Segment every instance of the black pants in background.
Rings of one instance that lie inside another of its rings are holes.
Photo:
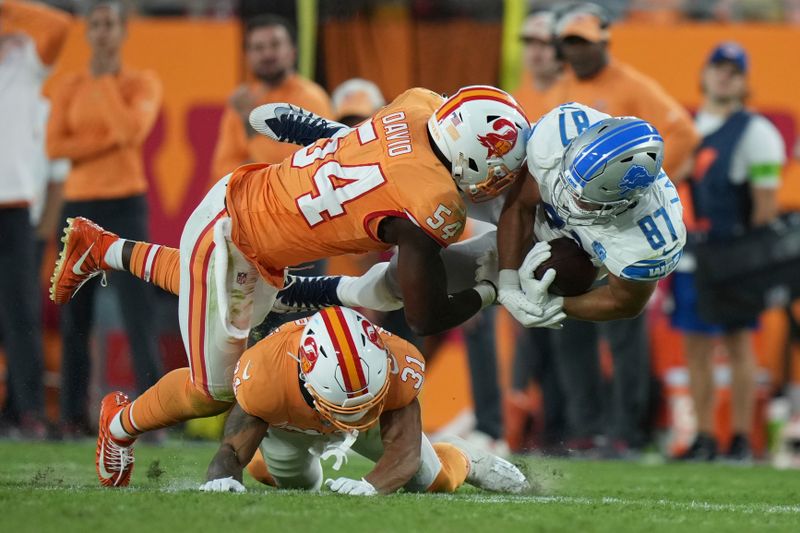
[[[63,342],[61,370],[61,418],[63,422],[83,424],[87,422],[87,407],[90,372],[89,342],[91,333],[96,291],[100,280],[99,275],[84,285],[73,299],[61,309],[61,331]],[[153,318],[155,314],[153,287],[128,273],[108,273],[108,288],[115,291],[131,348],[132,360],[138,390],[142,392],[155,383],[161,374],[156,330]],[[120,199],[68,202],[64,205],[63,218],[81,216],[86,217],[126,239],[144,241],[148,240],[147,219],[147,204],[144,195]]]
[[[470,326],[464,328],[464,334],[470,372],[471,386],[476,422],[475,429],[488,435],[495,440],[504,439],[504,430],[502,408],[502,397],[498,377],[498,366],[495,339],[496,308],[488,307],[472,319]]]
[[[528,328],[523,330],[515,353],[512,369],[512,388],[516,391],[522,391],[526,390],[531,379],[537,381],[541,390],[544,427],[542,438],[543,444],[547,446],[557,445],[564,440],[566,432],[565,398],[556,368],[557,363],[553,337],[553,330],[546,328]]]
[[[556,369],[566,398],[568,429],[571,438],[587,438],[599,435],[606,435],[625,442],[630,446],[638,448],[644,444],[644,420],[648,412],[650,381],[650,362],[645,313],[633,319],[597,323],[574,320],[565,320],[563,330],[552,330],[556,351]],[[604,394],[598,348],[600,334],[607,339],[613,359],[614,373],[610,398]]]
[[[36,267],[36,236],[31,224],[28,208],[0,208],[0,325],[3,341],[8,359],[9,388],[16,411],[21,415],[43,416],[44,397],[43,378],[43,359],[41,313],[42,294],[39,285],[39,271]]]

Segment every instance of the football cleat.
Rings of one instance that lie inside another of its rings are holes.
[[[453,436],[448,436],[441,440],[455,446],[465,454],[471,466],[465,482],[480,489],[496,492],[517,494],[529,490],[530,486],[524,474],[514,465],[508,461],[490,453],[461,438]]]
[[[328,120],[300,107],[285,103],[273,103],[262,105],[252,110],[249,116],[249,122],[253,129],[259,133],[279,142],[286,142],[306,146],[311,144],[320,139],[333,137],[336,133],[349,128],[343,124]]]
[[[311,277],[297,276],[289,274],[283,287],[277,296],[271,312],[280,314],[316,312],[326,307],[343,305],[337,294],[337,288],[342,276],[319,276]]]
[[[104,259],[106,251],[111,244],[119,238],[116,234],[107,231],[93,222],[83,217],[68,218],[62,239],[63,246],[58,258],[51,278],[50,299],[58,304],[66,304],[88,280],[99,275],[103,275],[102,284],[106,286],[105,271],[111,269]]]
[[[96,471],[101,485],[108,487],[116,487],[125,486],[129,484],[134,465],[134,452],[133,447],[134,439],[123,441],[112,436],[110,430],[110,424],[125,406],[131,403],[128,397],[123,393],[118,391],[107,394],[103,399],[101,403],[96,454]]]

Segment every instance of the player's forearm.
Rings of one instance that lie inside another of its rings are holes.
[[[384,450],[384,454],[376,464],[372,471],[367,474],[364,479],[374,486],[378,492],[384,494],[389,494],[395,492],[407,484],[419,468],[420,461],[418,452],[415,458],[410,458],[406,451],[399,453],[388,450]]]
[[[499,264],[499,269],[518,269],[524,259],[525,251],[531,244],[534,236],[533,229],[534,225],[533,212],[522,205],[513,205],[503,210],[498,222],[497,241]]]
[[[220,479],[228,477],[232,477],[238,481],[242,481],[243,470],[246,464],[242,464],[234,448],[229,443],[222,443],[219,449],[212,460],[208,468],[206,479],[209,480]]]
[[[416,335],[425,336],[441,333],[462,324],[478,312],[485,306],[480,293],[474,289],[469,289],[447,296],[447,300],[437,305],[430,303],[424,315],[409,314],[406,307],[406,318],[409,326]]]
[[[615,295],[610,286],[606,285],[595,289],[579,296],[564,298],[564,310],[569,317],[575,319],[598,322],[633,318],[639,315],[647,304],[647,299],[623,299]]]

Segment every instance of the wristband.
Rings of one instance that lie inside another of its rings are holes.
[[[473,288],[478,294],[481,299],[481,310],[495,303],[497,296],[497,290],[491,282],[484,280],[479,282]]]
[[[501,269],[498,274],[498,287],[509,288],[520,288],[520,281],[519,274],[518,270],[512,269]]]

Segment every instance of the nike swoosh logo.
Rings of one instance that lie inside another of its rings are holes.
[[[675,244],[672,248],[669,249],[664,251],[661,255],[666,256],[673,252],[677,247],[678,249],[679,244]]]
[[[247,380],[250,378],[249,371],[250,366],[252,362],[253,361],[248,361],[248,362],[245,368],[244,369],[242,376],[243,380]]]
[[[108,472],[105,467],[105,441],[102,441],[101,448],[98,462],[100,470],[101,476],[106,479],[111,479],[115,474]]]
[[[82,255],[74,265],[72,270],[74,274],[79,276],[87,274],[89,272],[85,272],[80,268],[85,261],[93,247],[95,243],[92,243],[86,251]]]

